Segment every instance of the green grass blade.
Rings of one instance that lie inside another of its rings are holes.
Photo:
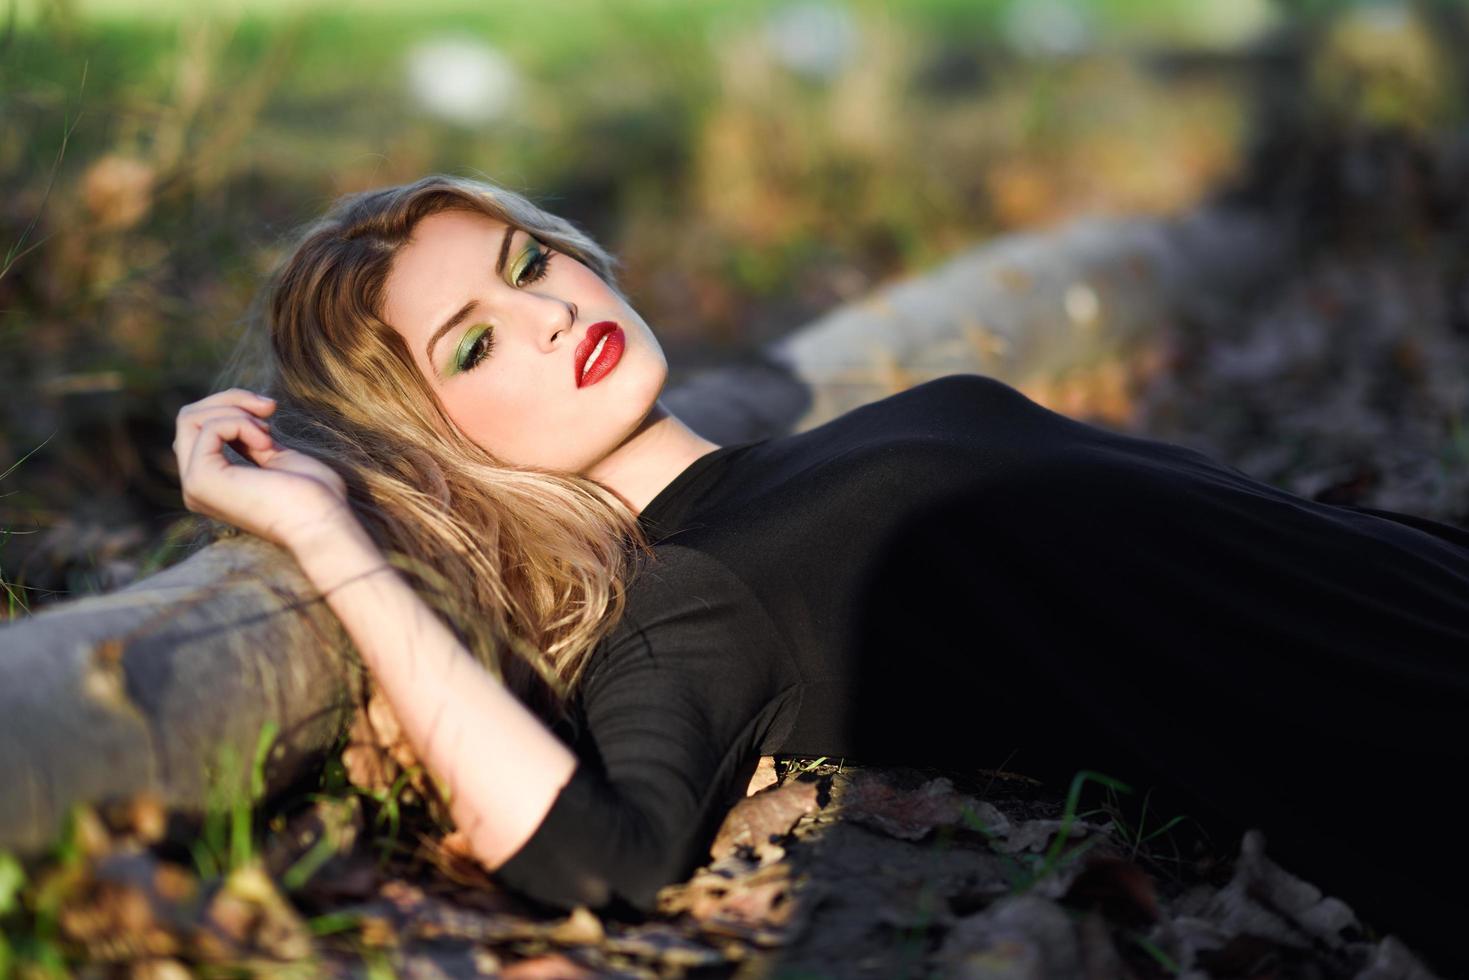
[[[1063,851],[1068,843],[1071,829],[1077,818],[1077,810],[1082,789],[1087,782],[1094,782],[1118,792],[1131,793],[1133,788],[1119,780],[1091,770],[1080,770],[1073,778],[1068,791],[1059,828],[1034,878],[1038,881],[1059,866]]]
[[[359,914],[352,912],[328,912],[307,920],[307,926],[314,935],[320,936],[329,935],[349,930],[357,927],[360,921]]]
[[[1181,970],[1178,964],[1164,951],[1146,936],[1138,933],[1134,933],[1129,936],[1130,940],[1149,955],[1164,970],[1170,975],[1175,976],[1179,975]]]
[[[26,876],[18,860],[7,851],[0,851],[0,919],[18,909],[20,892],[25,883]],[[4,972],[0,970],[0,976],[4,976]]]

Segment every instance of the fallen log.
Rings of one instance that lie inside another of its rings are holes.
[[[338,625],[282,550],[240,534],[211,544],[180,563],[112,594],[70,601],[0,629],[0,767],[9,781],[0,798],[0,848],[32,855],[49,844],[73,803],[100,805],[146,791],[174,810],[197,814],[209,801],[211,770],[225,753],[248,761],[266,724],[278,726],[263,774],[268,793],[294,782],[338,742],[363,679]],[[665,405],[703,435],[723,445],[809,428],[852,408],[932,377],[961,372],[984,373],[1031,392],[1043,402],[1067,376],[1131,358],[1183,323],[1225,315],[1274,280],[1288,247],[1266,217],[1205,209],[1174,220],[1088,220],[1051,231],[1001,237],[828,314],[741,362],[693,377],[665,395]]]

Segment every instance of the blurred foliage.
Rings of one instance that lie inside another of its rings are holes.
[[[173,411],[209,390],[264,274],[281,255],[284,237],[340,194],[440,171],[486,175],[575,220],[621,256],[628,294],[664,342],[677,373],[728,358],[979,239],[1084,213],[1173,213],[1244,174],[1260,98],[1253,86],[1278,63],[1281,40],[1322,53],[1292,85],[1291,106],[1338,125],[1399,125],[1432,134],[1462,117],[1464,89],[1435,5],[1210,0],[946,0],[693,4],[553,0],[533,6],[430,2],[209,4],[30,1],[7,6],[0,41],[0,317],[0,468],[51,440],[0,493],[0,527],[27,532],[25,562],[6,556],[24,584],[69,591],[112,587],[169,558],[162,531],[181,514],[170,448]]]

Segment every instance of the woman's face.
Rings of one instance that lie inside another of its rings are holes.
[[[667,360],[647,324],[596,273],[569,255],[552,251],[525,232],[479,213],[451,210],[429,215],[417,224],[410,241],[396,255],[386,284],[383,317],[406,341],[415,360],[457,427],[472,441],[507,463],[583,474],[630,437],[653,408],[667,378]],[[610,334],[597,350],[590,328]],[[583,360],[595,370],[582,375]],[[619,335],[623,349],[614,362]]]

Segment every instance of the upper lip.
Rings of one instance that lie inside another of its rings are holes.
[[[581,342],[577,346],[574,352],[575,379],[578,383],[584,373],[586,362],[592,351],[603,336],[618,328],[617,324],[612,321],[600,321],[589,326]]]

